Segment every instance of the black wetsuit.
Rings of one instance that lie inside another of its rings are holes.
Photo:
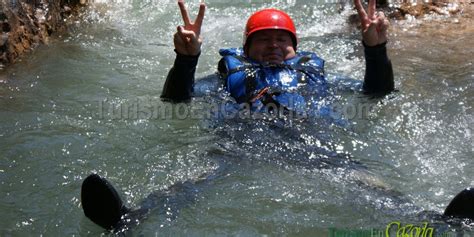
[[[365,57],[366,61],[366,70],[363,88],[365,93],[374,94],[385,94],[394,90],[394,85],[393,72],[391,62],[387,55],[385,43],[371,47],[364,46]],[[189,100],[192,96],[193,90],[196,67],[198,62],[199,55],[195,56],[188,56],[177,53],[177,55],[173,66],[169,72],[165,83],[163,89],[161,97],[163,99],[175,102],[180,102]]]

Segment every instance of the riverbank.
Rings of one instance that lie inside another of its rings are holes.
[[[462,13],[465,8],[469,8],[472,4],[468,3],[463,3],[463,0],[458,2],[430,2],[418,4],[414,3],[401,3],[397,5],[389,6],[390,11],[389,16],[390,18],[401,19],[405,19],[409,16],[419,18],[429,14],[433,14],[450,16]]]
[[[0,69],[18,60],[22,56],[35,48],[36,45],[47,43],[50,36],[55,32],[63,30],[65,26],[65,20],[86,1],[82,0],[67,0],[53,1],[37,0],[33,1],[19,0],[0,0]]]
[[[461,18],[469,20],[472,16],[474,4],[461,1],[456,2],[440,2],[410,3],[406,2],[402,3],[390,4],[386,2],[377,5],[377,9],[384,12],[388,18],[396,22],[403,22],[405,21],[412,22],[417,19],[442,19],[440,20],[453,19],[455,24]],[[358,15],[355,13],[350,15],[348,21],[352,25],[360,26],[360,21]]]

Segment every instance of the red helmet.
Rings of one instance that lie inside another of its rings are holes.
[[[285,30],[289,32],[291,36],[293,41],[293,45],[296,51],[297,40],[296,29],[294,24],[292,20],[288,14],[283,11],[275,9],[264,9],[254,13],[248,20],[246,26],[244,34],[243,41],[244,49],[247,42],[247,39],[254,33],[261,30],[274,29],[278,29]]]

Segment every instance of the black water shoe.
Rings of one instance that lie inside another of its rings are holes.
[[[123,204],[122,200],[113,186],[105,179],[96,174],[90,174],[83,182],[81,192],[81,200],[83,211],[88,218],[98,225],[109,230],[114,229],[121,219],[122,216],[127,213],[128,209]]]
[[[473,188],[469,188],[462,191],[454,197],[445,210],[444,214],[446,217],[463,218],[467,218],[471,220],[474,220],[474,190]]]

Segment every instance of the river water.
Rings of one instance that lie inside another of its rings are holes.
[[[238,119],[209,113],[209,107],[227,101],[210,76],[197,84],[198,97],[188,104],[171,104],[160,101],[159,97],[166,75],[174,60],[172,36],[181,19],[175,1],[116,1],[90,6],[78,19],[72,19],[67,33],[54,38],[49,45],[37,47],[28,57],[0,72],[0,215],[1,219],[0,236],[96,236],[105,232],[84,216],[80,204],[81,181],[90,173],[96,172],[109,179],[117,188],[129,207],[137,207],[149,194],[181,181],[194,180],[207,174],[216,174],[206,182],[195,184],[196,196],[178,203],[176,209],[161,204],[127,234],[145,236],[209,236],[236,235],[243,236],[280,235],[327,236],[332,228],[350,230],[384,229],[389,222],[420,223],[417,213],[424,211],[442,212],[451,198],[463,188],[474,186],[473,138],[474,54],[472,11],[453,17],[430,17],[419,20],[393,21],[388,46],[394,68],[397,92],[381,99],[367,97],[358,92],[338,90],[331,104],[335,109],[331,115],[298,120],[280,119]],[[209,1],[202,33],[204,43],[196,78],[212,75],[216,70],[219,48],[240,46],[244,21],[253,11],[266,7],[276,7],[286,10],[294,17],[300,39],[299,49],[316,52],[326,60],[326,70],[331,76],[342,75],[356,79],[364,78],[364,62],[359,32],[345,21],[353,12],[350,5],[327,3],[314,4],[309,1]],[[192,13],[197,13],[198,1],[187,4]]]

